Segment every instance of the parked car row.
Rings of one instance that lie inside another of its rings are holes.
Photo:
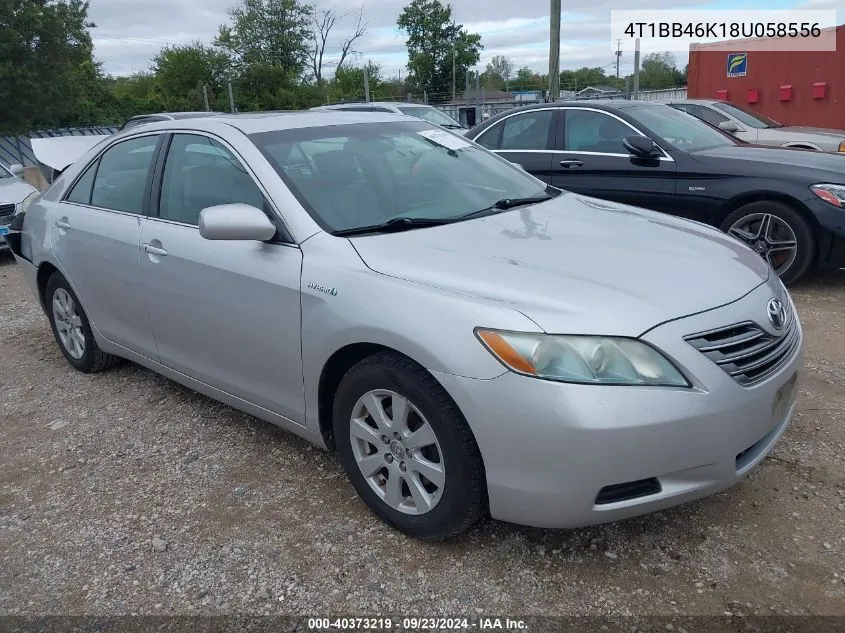
[[[554,187],[682,217],[717,227],[750,246],[771,265],[785,283],[792,283],[812,270],[837,270],[845,267],[845,154],[767,147],[744,142],[678,109],[661,104],[632,101],[579,101],[531,105],[501,113],[467,132],[466,137],[522,166],[526,170]]]
[[[672,108],[569,107],[565,104],[518,110],[493,119],[471,135],[502,156],[428,121],[391,113],[342,111],[220,116],[151,122],[121,131],[88,151],[13,220],[9,241],[22,274],[46,314],[58,346],[72,368],[97,373],[126,358],[337,452],[352,485],[377,516],[406,533],[424,539],[452,538],[483,516],[540,527],[575,527],[642,514],[719,492],[743,479],[771,450],[790,422],[804,342],[801,325],[786,288],[757,252],[713,227],[632,206],[627,190],[645,189],[651,206],[675,212],[678,188],[691,192],[682,206],[690,217],[705,218],[749,182],[766,186],[768,176],[745,163],[776,165],[778,155],[756,148],[737,148],[721,133]],[[750,244],[754,233],[772,263],[787,251],[786,274],[806,268],[824,233],[808,219],[840,213],[829,157],[815,156],[818,176],[798,198],[812,216],[784,201],[742,199],[727,215],[731,232]],[[606,195],[605,181],[613,181],[612,202],[585,194]],[[534,176],[501,157],[521,162]]]

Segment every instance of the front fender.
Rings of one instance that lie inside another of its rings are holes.
[[[504,374],[504,367],[477,341],[473,329],[482,326],[521,331],[542,332],[538,325],[516,310],[493,301],[478,299],[384,275],[368,269],[349,242],[327,234],[319,234],[303,243],[303,265],[301,289],[303,374],[308,424],[316,424],[319,383],[323,368],[336,351],[353,344],[368,343],[390,348],[407,356],[429,370],[474,378],[493,378]]]

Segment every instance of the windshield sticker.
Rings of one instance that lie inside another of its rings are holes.
[[[469,142],[461,137],[444,130],[426,130],[417,132],[419,135],[449,150],[458,150],[472,146]]]

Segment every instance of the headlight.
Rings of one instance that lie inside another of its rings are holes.
[[[845,185],[829,184],[817,184],[810,187],[811,191],[817,196],[826,202],[836,207],[845,208]]]
[[[18,206],[18,209],[16,210],[15,214],[23,213],[27,210],[34,200],[38,195],[38,191],[30,193]]]
[[[838,148],[838,152],[845,153],[845,141],[841,141]]]
[[[564,382],[587,384],[670,386],[690,387],[690,383],[666,357],[652,347],[636,339],[617,337],[554,335],[504,332],[477,328],[476,334],[487,349],[507,368],[520,374]]]

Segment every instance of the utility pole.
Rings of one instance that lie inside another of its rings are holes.
[[[206,84],[203,84],[203,95],[205,111],[210,111],[209,101],[208,97],[207,86]]]
[[[617,50],[615,54],[616,56],[616,78],[619,79],[620,73],[620,64],[622,52],[621,51],[621,39],[617,41]]]
[[[456,100],[456,49],[453,45],[453,53],[452,76],[452,98],[453,104]]]
[[[368,67],[366,64],[363,68],[364,87],[365,95],[365,101],[370,103],[370,95],[369,82]]]
[[[231,113],[235,113],[235,108],[233,96],[233,92],[232,85],[231,81],[229,82],[228,83],[228,93]]]
[[[633,99],[638,100],[639,90],[640,62],[640,38],[636,38],[635,43],[634,75],[633,86]]]
[[[550,41],[549,64],[549,101],[556,101],[560,95],[560,74],[559,70],[560,58],[560,30],[561,8],[561,0],[550,0]]]

